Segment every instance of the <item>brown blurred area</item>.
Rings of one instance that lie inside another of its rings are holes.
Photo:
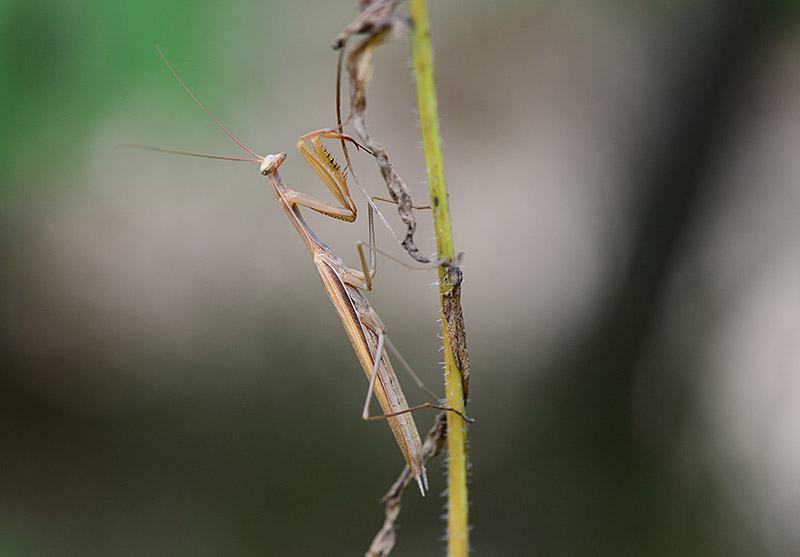
[[[465,252],[463,296],[472,370],[470,387],[471,539],[476,555],[797,555],[800,551],[800,189],[800,22],[794,2],[486,2],[444,0],[430,3],[440,109],[456,249]],[[350,4],[318,2],[110,6],[10,3],[0,9],[0,98],[7,120],[0,160],[0,555],[347,555],[363,553],[383,519],[378,501],[404,463],[386,426],[359,420],[367,383],[311,263],[255,166],[112,149],[127,141],[238,157],[236,149],[170,77],[152,46],[157,43],[203,103],[255,152],[288,152],[282,176],[295,189],[320,197],[328,194],[294,149],[297,136],[333,124],[334,55],[327,45],[355,13]],[[372,300],[397,346],[430,387],[441,392],[436,277],[382,261]],[[379,50],[368,110],[369,125],[422,205],[426,194],[406,41]],[[407,493],[394,556],[441,554],[443,461],[430,464],[431,496]],[[367,236],[366,218],[349,225],[309,215],[309,223],[350,265],[357,265],[354,242]],[[368,157],[360,155],[355,168],[371,194],[380,195],[380,179]],[[428,214],[420,213],[419,246],[434,252]],[[379,245],[402,257],[387,231],[379,231]],[[409,399],[424,401],[410,381],[404,381]],[[426,430],[434,415],[415,418]]]

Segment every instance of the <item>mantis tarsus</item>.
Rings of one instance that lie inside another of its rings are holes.
[[[159,53],[171,72],[187,92],[216,124],[234,141],[255,158],[235,158],[201,154],[149,146],[128,144],[124,146],[217,159],[259,162],[261,174],[267,177],[279,202],[311,254],[326,291],[338,314],[360,362],[370,382],[362,414],[364,420],[386,419],[413,475],[423,495],[428,484],[423,461],[421,440],[411,412],[423,408],[451,409],[428,403],[409,408],[386,351],[387,346],[424,390],[422,383],[410,369],[386,336],[386,328],[361,291],[370,290],[376,270],[374,255],[376,249],[370,244],[370,264],[366,260],[363,243],[357,243],[363,270],[359,271],[349,267],[317,237],[300,212],[300,205],[325,215],[349,222],[356,220],[357,209],[350,195],[344,174],[332,156],[321,143],[321,137],[352,141],[357,146],[355,140],[335,129],[312,132],[301,137],[297,145],[302,155],[335,197],[339,205],[332,205],[289,188],[282,181],[278,169],[287,156],[283,153],[260,156],[238,140],[207,110],[178,75],[159,49]],[[379,416],[369,416],[369,405],[373,392],[385,414]],[[370,238],[375,238],[370,217]]]

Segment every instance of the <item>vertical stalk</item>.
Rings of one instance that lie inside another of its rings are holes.
[[[438,112],[433,72],[433,65],[426,0],[410,0],[409,11],[413,23],[412,38],[412,51],[421,126],[437,243],[437,255],[440,260],[453,260],[455,256],[441,148]],[[468,496],[466,470],[466,431],[464,421],[455,413],[447,412],[448,480],[448,557],[466,557],[468,553]],[[441,316],[445,366],[444,373],[447,406],[463,412],[464,408],[464,388],[461,375],[454,357],[444,304],[446,294],[452,286],[447,269],[439,266],[439,285],[442,308]]]

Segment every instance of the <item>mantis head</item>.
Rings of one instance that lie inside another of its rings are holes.
[[[264,156],[262,160],[260,169],[262,175],[267,176],[275,172],[285,159],[287,155],[284,153],[280,153],[278,154],[272,154]]]

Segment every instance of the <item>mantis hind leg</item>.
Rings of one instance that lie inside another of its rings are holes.
[[[372,421],[390,418],[427,408],[429,408],[452,412],[458,415],[466,422],[472,423],[475,421],[468,417],[463,413],[453,408],[439,405],[428,402],[399,411],[384,414],[375,416],[371,416],[369,412],[369,408],[372,398],[377,377],[380,372],[380,362],[387,345],[419,387],[422,390],[435,399],[437,398],[434,393],[427,388],[389,340],[385,333],[379,333],[376,353],[367,393],[362,411],[362,419],[366,421]]]

